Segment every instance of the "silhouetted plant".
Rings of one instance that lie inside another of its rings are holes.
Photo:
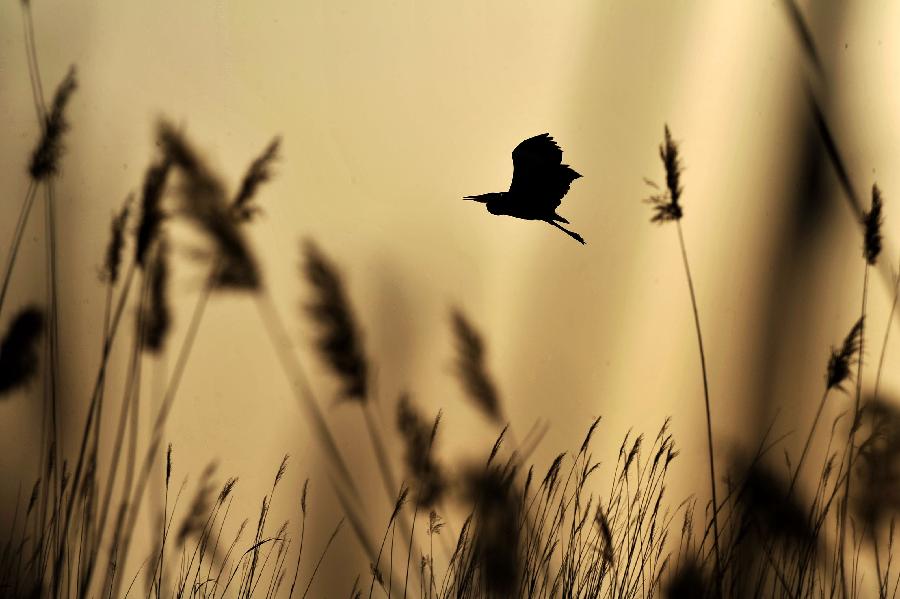
[[[722,574],[722,560],[721,556],[717,493],[709,382],[697,301],[681,224],[683,210],[680,201],[683,191],[681,180],[682,165],[678,147],[666,125],[664,129],[664,140],[659,149],[659,155],[664,167],[666,178],[666,193],[651,196],[645,200],[652,205],[654,214],[650,222],[659,223],[675,221],[681,252],[682,260],[689,289],[700,358],[707,432],[707,446],[709,466],[712,507],[713,540],[715,556],[715,566],[717,590],[721,595]]]
[[[346,399],[362,401],[368,397],[368,365],[362,345],[362,337],[341,280],[333,266],[313,242],[307,242],[304,247],[304,259],[303,270],[307,280],[315,292],[313,300],[306,305],[306,309],[317,325],[320,333],[317,343],[318,348],[326,363],[338,377],[342,385],[341,396]]]
[[[51,109],[45,116],[42,125],[42,135],[32,154],[29,170],[31,177],[36,181],[42,181],[57,174],[59,169],[59,163],[64,151],[63,137],[70,126],[65,113],[67,105],[77,86],[75,70],[73,65],[59,85],[53,99]]]
[[[231,210],[236,220],[240,222],[249,221],[262,210],[254,202],[257,191],[261,185],[269,181],[272,177],[272,165],[279,158],[280,138],[276,136],[265,149],[262,154],[251,163],[243,179],[240,187],[231,204]]]
[[[406,468],[411,480],[417,509],[429,509],[441,500],[447,485],[442,467],[435,457],[434,443],[441,420],[440,412],[430,424],[419,413],[409,396],[404,394],[399,400],[397,406],[397,428],[403,442]]]
[[[110,236],[107,247],[101,279],[113,286],[118,282],[120,272],[123,250],[125,243],[125,228],[129,218],[132,200],[132,196],[129,195],[118,212],[113,215],[110,226]]]
[[[493,420],[498,423],[502,423],[504,419],[498,393],[492,379],[487,371],[485,347],[480,334],[460,310],[452,310],[451,318],[456,344],[456,356],[455,372],[467,395],[477,407]]]
[[[33,378],[37,373],[39,363],[38,346],[44,326],[44,319],[43,312],[35,307],[31,306],[23,309],[15,316],[0,344],[0,394],[5,394],[23,385]]]

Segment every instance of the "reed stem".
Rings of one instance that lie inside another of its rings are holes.
[[[696,296],[680,219],[676,220],[676,224],[683,263],[690,294],[698,345],[702,375],[704,395],[710,477],[712,508],[713,539],[715,554],[715,562],[718,597],[722,596],[722,578],[720,540],[718,517],[718,502],[717,498],[714,453],[710,398],[707,367]]]

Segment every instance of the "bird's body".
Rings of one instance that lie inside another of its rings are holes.
[[[485,203],[490,214],[510,216],[527,220],[538,220],[547,222],[584,244],[583,238],[576,233],[562,227],[559,223],[570,222],[556,212],[573,181],[582,176],[569,166],[562,163],[562,151],[549,134],[545,133],[522,141],[514,150],[512,154],[514,169],[512,182],[508,191],[465,197],[464,199]]]

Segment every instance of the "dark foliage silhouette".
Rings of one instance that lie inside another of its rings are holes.
[[[504,419],[497,390],[486,369],[484,344],[480,334],[461,311],[454,309],[451,313],[452,325],[456,341],[457,353],[455,368],[457,376],[469,398],[493,420],[499,424],[503,423]]]
[[[60,160],[64,151],[63,140],[63,135],[70,128],[65,116],[65,109],[72,95],[78,86],[74,67],[71,67],[55,93],[51,110],[44,117],[42,128],[43,133],[39,142],[33,152],[28,171],[34,180],[41,181],[53,176],[58,173]]]
[[[357,324],[341,279],[333,265],[312,241],[307,241],[304,245],[303,273],[314,291],[314,298],[304,307],[317,326],[319,335],[316,343],[325,362],[341,380],[341,398],[350,400],[365,401],[368,391],[368,364],[362,344],[362,335]]]
[[[38,367],[38,344],[44,324],[44,318],[42,312],[34,307],[28,307],[21,311],[14,319],[0,346],[0,394],[5,393],[23,384],[36,374]]]
[[[469,196],[463,199],[485,203],[490,214],[512,216],[520,219],[545,221],[561,230],[584,245],[584,239],[578,234],[563,227],[559,223],[570,223],[556,212],[573,181],[582,176],[562,161],[562,150],[547,132],[525,140],[514,149],[512,154],[514,169],[512,182],[508,191]]]

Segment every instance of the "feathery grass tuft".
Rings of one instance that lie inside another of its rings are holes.
[[[835,388],[843,390],[843,383],[852,379],[852,366],[859,358],[860,340],[864,319],[862,316],[853,326],[840,347],[832,347],[826,370],[826,388],[830,390]]]
[[[678,145],[673,139],[667,124],[664,128],[664,141],[659,148],[659,154],[664,166],[666,177],[666,191],[650,196],[645,201],[652,205],[654,214],[650,222],[661,223],[680,220],[683,216],[683,210],[680,201],[683,190],[680,179],[683,168],[681,162]]]
[[[397,427],[404,444],[404,453],[406,468],[411,479],[416,498],[416,505],[423,509],[430,508],[441,500],[447,488],[447,481],[442,467],[434,455],[434,443],[441,416],[440,412],[431,425],[421,415],[409,396],[404,394],[397,403]]]
[[[141,215],[136,235],[135,250],[135,262],[143,268],[149,248],[156,238],[165,217],[162,207],[162,200],[171,167],[171,162],[165,159],[148,167],[144,179],[141,200]]]
[[[340,394],[342,399],[364,402],[368,395],[368,363],[362,344],[362,335],[359,329],[342,281],[335,267],[313,242],[307,241],[304,245],[302,270],[313,291],[313,298],[304,308],[319,328],[319,335],[316,344],[325,362],[340,380],[342,387]]]
[[[499,396],[493,381],[487,371],[485,361],[485,348],[481,335],[461,311],[456,309],[451,312],[451,318],[456,344],[457,353],[455,371],[467,395],[485,414],[498,424],[504,420]]]
[[[266,148],[261,155],[253,161],[243,179],[238,192],[231,204],[231,210],[234,217],[238,222],[247,222],[253,219],[261,210],[253,201],[260,186],[272,178],[272,165],[279,158],[280,138],[276,136]]]
[[[29,170],[31,177],[36,181],[42,181],[58,174],[60,160],[64,152],[63,137],[70,127],[65,114],[65,110],[70,99],[77,87],[77,82],[75,69],[73,65],[56,90],[51,109],[44,119],[42,126],[42,135],[32,154]]]
[[[170,123],[162,121],[158,129],[158,140],[168,161],[178,168],[182,176],[180,191],[183,214],[212,240],[217,250],[218,269],[212,278],[213,287],[241,290],[257,290],[261,284],[261,278],[256,261],[226,202],[224,188],[218,177],[211,171],[183,134],[175,129]]]
[[[169,244],[165,237],[160,237],[155,247],[153,261],[148,270],[148,293],[147,302],[143,304],[142,317],[138,319],[138,323],[143,323],[143,329],[141,337],[142,348],[151,353],[158,354],[163,351],[167,337],[171,327],[172,318],[167,295],[169,272]]]
[[[0,345],[0,394],[5,394],[25,384],[37,374],[39,361],[39,342],[44,326],[44,316],[41,310],[32,305],[21,310],[15,317]]]
[[[118,212],[113,215],[110,226],[110,236],[105,255],[104,266],[101,275],[101,280],[115,286],[119,278],[123,249],[125,242],[125,229],[130,213],[133,196],[129,195]]]
[[[864,256],[868,264],[874,265],[882,249],[883,239],[881,230],[883,223],[883,203],[880,189],[878,188],[877,184],[873,184],[872,191],[872,200],[870,210],[864,213],[862,220],[864,228]]]

